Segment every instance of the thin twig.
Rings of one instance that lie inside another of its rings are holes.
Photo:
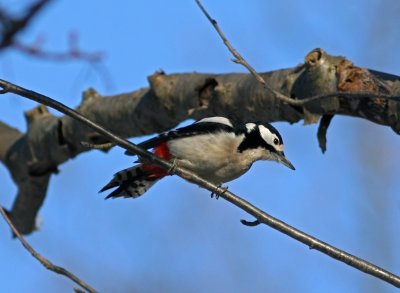
[[[199,0],[195,0],[195,1],[203,13],[213,26],[222,40],[225,45],[235,58],[233,60],[235,63],[243,65],[256,79],[263,87],[269,91],[278,99],[290,105],[295,106],[302,106],[312,101],[334,97],[341,96],[345,96],[351,98],[383,98],[387,99],[396,100],[400,99],[400,96],[395,96],[381,93],[364,91],[362,92],[343,92],[339,91],[326,94],[318,95],[303,99],[294,99],[287,96],[273,89],[255,69],[251,66],[231,44],[219,26],[216,20],[212,18],[203,6]]]
[[[360,99],[365,98],[380,98],[390,100],[394,100],[398,101],[400,98],[400,96],[392,95],[383,93],[366,91],[359,91],[355,92],[349,91],[336,91],[338,92],[334,92],[325,94],[317,95],[307,98],[299,100],[288,98],[292,101],[287,101],[287,103],[293,106],[302,106],[307,103],[317,100],[334,97],[339,97],[356,98]]]
[[[399,100],[400,96],[395,96],[382,93],[372,92],[340,92],[340,91],[314,96],[300,100],[291,98],[276,91],[267,84],[264,79],[238,52],[230,43],[218,25],[216,20],[211,17],[199,0],[195,0],[195,1],[203,13],[213,26],[221,38],[228,49],[235,58],[233,61],[244,66],[262,85],[266,89],[270,91],[278,99],[293,106],[302,106],[312,101],[333,97],[343,96],[351,98],[383,98],[393,100]],[[314,243],[308,244],[310,248],[316,249],[367,273],[375,276],[400,288],[400,278],[387,272],[383,274],[376,275],[376,270],[371,268],[376,265],[371,264],[335,248],[314,238]],[[261,222],[270,226],[306,244],[310,240],[314,237],[312,237],[297,230],[299,232],[304,235],[297,234],[299,235],[290,234],[296,229],[291,226],[287,233],[283,230],[287,230],[286,224],[276,219],[276,223],[270,219],[264,219],[264,214],[262,219],[256,216],[257,220],[252,222],[241,220],[242,224],[249,226],[256,226]],[[354,257],[354,262],[350,259]]]
[[[263,77],[257,73],[257,72],[240,54],[231,44],[228,40],[223,32],[219,26],[216,20],[212,18],[203,6],[199,0],[195,0],[197,4],[201,10],[214,27],[217,32],[223,41],[225,45],[235,58],[235,59],[231,60],[234,62],[242,65],[249,70],[260,83],[265,87],[276,95],[278,96],[283,94],[278,93],[268,86]],[[285,97],[290,99],[289,97],[283,96]]]
[[[54,272],[65,276],[89,292],[96,293],[94,292],[98,292],[85,282],[70,272],[63,268],[59,266],[55,265],[47,259],[45,258],[32,248],[32,247],[24,238],[19,232],[9,217],[6,211],[0,205],[0,212],[3,217],[15,235],[19,240],[26,250],[31,253],[31,255],[39,261],[45,268]]]
[[[44,6],[52,0],[39,0],[34,3],[31,6],[27,11],[24,16],[18,19],[11,18],[3,9],[1,12],[1,20],[3,23],[4,30],[2,34],[2,38],[0,44],[0,50],[8,46],[13,43],[15,36],[25,28],[26,28],[34,16],[38,14],[38,12],[42,10]]]
[[[197,4],[201,10],[214,27],[226,46],[235,58],[235,59],[231,60],[236,63],[241,64],[248,69],[263,86],[268,88],[269,89],[273,92],[275,91],[274,90],[270,89],[266,83],[262,76],[260,76],[254,68],[249,64],[246,61],[239,53],[231,44],[225,36],[223,32],[220,28],[216,20],[212,18],[203,6],[199,0],[195,0]],[[275,93],[278,94],[280,93]]]
[[[79,121],[93,129],[117,145],[132,153],[137,154],[140,158],[157,165],[167,170],[171,170],[177,175],[210,191],[216,194],[255,217],[258,221],[271,227],[301,242],[311,248],[318,250],[331,257],[349,265],[359,270],[378,278],[399,288],[400,288],[400,277],[393,274],[377,266],[342,250],[338,249],[279,220],[261,210],[250,203],[222,187],[216,185],[183,168],[176,166],[172,163],[164,160],[150,152],[141,148],[127,140],[116,135],[72,109],[57,101],[33,91],[28,90],[21,87],[0,79],[0,87],[9,92],[22,96],[53,108]]]
[[[75,32],[70,32],[68,39],[68,47],[65,52],[47,51],[42,48],[43,44],[43,38],[39,37],[33,44],[29,45],[23,44],[22,42],[14,41],[10,46],[11,48],[19,51],[25,54],[35,57],[52,61],[58,61],[56,62],[76,60],[85,61],[91,63],[98,63],[102,61],[104,57],[103,52],[86,52],[81,49],[78,45],[78,36]]]
[[[82,146],[89,148],[103,150],[108,150],[116,145],[113,143],[95,144],[94,144],[87,142],[81,141]]]

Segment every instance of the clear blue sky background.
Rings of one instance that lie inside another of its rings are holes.
[[[115,148],[108,155],[95,151],[81,155],[60,166],[60,174],[52,177],[46,200],[40,212],[41,229],[26,238],[38,251],[57,264],[71,270],[102,292],[396,292],[393,287],[308,248],[284,235],[264,226],[250,228],[240,225],[239,218],[251,219],[248,215],[223,200],[210,199],[209,192],[174,177],[162,181],[140,199],[106,201],[97,192],[117,170],[131,166],[132,158],[124,156],[121,149]],[[350,117],[335,117],[328,134],[328,152],[322,156],[317,144],[315,125],[276,123],[286,142],[286,153],[297,168],[295,172],[276,164],[263,162],[255,164],[246,175],[229,184],[230,189],[269,213],[323,240],[400,275],[400,190],[398,175],[400,171],[400,139],[391,129]],[[75,1],[59,0],[52,3],[18,39],[27,43],[34,41],[38,35],[45,35],[44,50],[63,51],[67,48],[67,36],[72,31],[79,33],[80,47],[86,51],[101,51],[106,54],[103,64],[108,77],[84,62],[48,62],[8,50],[0,55],[0,77],[50,96],[74,107],[80,103],[82,91],[92,86],[105,96],[130,91],[147,86],[147,76],[161,68],[168,73],[197,72],[225,73],[247,71],[230,61],[231,56],[193,1]],[[400,5],[399,0],[271,1],[216,1],[204,0],[203,4],[217,20],[233,44],[258,71],[268,71],[297,65],[311,49],[319,47],[334,55],[344,55],[357,65],[399,75],[400,61],[398,54],[400,43],[399,21]],[[72,292],[72,282],[45,269],[25,251],[17,241],[11,239],[9,228],[0,219],[0,276],[2,292]],[[1,97],[0,120],[22,130],[26,129],[23,113],[36,105],[20,97],[7,95]],[[14,200],[16,189],[6,169],[0,164],[0,203],[9,208]],[[4,0],[1,5],[17,13],[30,1]]]

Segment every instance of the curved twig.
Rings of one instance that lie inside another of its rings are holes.
[[[259,226],[257,225],[261,224],[259,220],[258,219],[253,221],[249,221],[242,219],[240,221],[243,225],[251,227]]]
[[[65,276],[89,292],[94,293],[98,292],[85,282],[67,270],[59,266],[55,265],[36,251],[33,248],[24,238],[19,232],[16,228],[4,209],[4,208],[0,206],[0,212],[3,217],[11,229],[13,233],[19,240],[26,250],[30,252],[32,256],[38,260],[45,268],[54,272]]]
[[[226,37],[223,32],[220,28],[216,20],[212,18],[203,6],[199,0],[195,0],[197,4],[203,13],[206,17],[211,23],[223,41],[225,45],[235,58],[232,61],[243,66],[248,69],[251,73],[264,87],[270,91],[277,97],[283,101],[287,102],[296,101],[280,93],[271,88],[265,81],[263,77],[259,74],[257,72],[241,55],[231,44]]]
[[[0,86],[6,91],[22,96],[53,108],[77,120],[93,129],[117,145],[137,155],[150,163],[155,164],[167,170],[171,170],[177,175],[210,191],[216,194],[253,216],[260,222],[269,226],[301,242],[310,248],[315,249],[355,268],[400,288],[400,277],[393,274],[375,265],[326,243],[293,227],[261,210],[245,200],[234,194],[225,188],[216,185],[183,168],[176,166],[172,163],[164,160],[130,142],[116,135],[72,109],[59,102],[41,94],[23,88],[6,81],[0,79]]]
[[[225,45],[235,58],[233,62],[243,65],[262,85],[266,89],[272,93],[278,99],[290,105],[295,106],[302,106],[312,101],[340,96],[345,96],[351,98],[382,98],[390,100],[399,100],[400,96],[395,96],[388,94],[380,93],[376,92],[362,91],[353,92],[349,91],[338,91],[326,94],[318,95],[303,99],[294,99],[283,94],[273,89],[255,69],[251,66],[231,44],[219,26],[216,20],[211,17],[199,0],[195,0],[195,1],[203,13],[213,26],[222,40]]]
[[[113,143],[95,144],[83,141],[80,143],[85,147],[89,148],[102,150],[104,151],[108,150],[116,145]]]

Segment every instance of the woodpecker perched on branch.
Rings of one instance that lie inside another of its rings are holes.
[[[155,155],[169,161],[173,161],[176,165],[190,170],[205,179],[216,184],[221,184],[235,179],[247,172],[255,161],[262,160],[276,161],[294,170],[295,168],[285,156],[283,150],[283,140],[278,131],[271,124],[258,122],[241,124],[234,123],[225,117],[208,117],[185,127],[180,128],[162,134],[139,144],[140,147],[147,149],[153,148]],[[136,198],[140,196],[159,180],[168,175],[168,171],[158,166],[145,163],[141,163],[132,167],[116,173],[111,181],[99,191],[101,192],[116,187],[118,187],[105,198],[128,197]]]

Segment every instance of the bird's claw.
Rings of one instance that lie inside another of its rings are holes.
[[[222,184],[219,184],[218,187],[218,189],[222,189],[222,192],[214,192],[214,190],[211,194],[211,198],[213,198],[215,194],[215,199],[216,198],[218,200],[220,196],[221,195],[225,193],[228,189],[228,186],[222,186]]]
[[[172,174],[170,175],[174,174],[176,169],[178,165],[177,160],[175,157],[172,161],[171,166],[168,170],[168,172],[167,170],[168,174]]]

